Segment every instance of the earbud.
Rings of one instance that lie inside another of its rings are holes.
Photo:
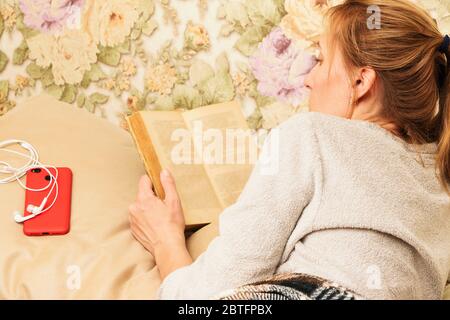
[[[35,217],[36,215],[33,214],[28,216],[22,216],[19,211],[16,211],[12,214],[14,214],[14,218],[15,222],[20,223],[22,223],[26,221]]]
[[[29,204],[26,209],[26,211],[32,214],[36,214],[39,210],[39,207],[37,206],[35,206],[31,204]]]
[[[14,219],[17,223],[21,223],[35,217],[41,213],[46,203],[48,198],[46,197],[45,197],[42,202],[40,206],[35,206],[31,204],[28,205],[26,211],[27,209],[27,212],[31,213],[31,215],[25,216],[23,216],[17,211],[14,212]]]
[[[47,201],[47,197],[45,197],[42,202],[40,206],[35,206],[31,204],[30,203],[27,207],[27,212],[34,214],[40,214]]]

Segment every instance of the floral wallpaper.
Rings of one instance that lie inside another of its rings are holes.
[[[0,0],[0,116],[4,115],[23,99],[44,91],[61,100],[104,118],[126,129],[125,116],[140,110],[157,110],[190,109],[205,105],[240,99],[251,129],[267,131],[296,113],[307,110],[308,93],[303,84],[305,77],[316,63],[316,42],[321,31],[323,14],[327,7],[339,4],[342,0],[113,0]],[[438,22],[442,33],[450,33],[450,0],[411,0],[424,6]]]

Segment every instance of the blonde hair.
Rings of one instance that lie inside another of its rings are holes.
[[[400,137],[412,144],[437,143],[436,167],[437,175],[444,189],[450,195],[449,185],[450,181],[450,78],[449,73],[450,53],[448,49],[443,54],[438,50],[444,39],[435,21],[426,11],[407,0],[346,0],[343,4],[332,7],[327,11],[326,18],[329,34],[331,53],[338,46],[342,53],[349,77],[353,77],[352,70],[359,67],[369,66],[375,70],[383,86],[383,117],[390,120],[398,126]],[[368,28],[368,19],[371,14],[367,9],[372,6],[378,6],[381,21],[380,28]]]

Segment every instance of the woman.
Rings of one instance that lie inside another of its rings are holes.
[[[153,195],[148,177],[141,178],[137,202],[130,206],[131,227],[134,235],[154,256],[163,281],[157,295],[163,299],[231,298],[248,297],[256,290],[226,291],[272,277],[266,284],[272,285],[287,284],[284,288],[296,288],[294,292],[305,298],[326,298],[323,288],[342,289],[337,299],[348,293],[349,298],[386,299],[440,299],[449,276],[450,262],[450,111],[449,82],[450,38],[441,35],[434,20],[425,12],[406,0],[347,0],[344,4],[331,8],[327,15],[327,30],[320,40],[321,54],[315,67],[305,81],[311,91],[310,112],[296,115],[279,126],[279,172],[275,175],[264,175],[258,162],[238,200],[220,215],[220,234],[194,263],[185,247],[183,216],[174,181],[169,174],[161,177],[168,197],[163,202]],[[368,28],[368,8],[375,4],[380,11],[381,28]]]

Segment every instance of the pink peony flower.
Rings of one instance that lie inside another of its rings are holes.
[[[297,106],[307,97],[308,91],[304,84],[305,77],[312,69],[316,63],[316,59],[313,55],[297,46],[289,39],[284,34],[280,27],[276,27],[272,31],[262,42],[254,54],[249,60],[253,73],[258,82],[258,90],[262,95],[277,98],[277,100]]]
[[[62,30],[66,26],[73,27],[80,21],[81,15],[81,8],[84,4],[84,0],[20,0],[19,5],[21,10],[24,14],[24,22],[28,27],[45,32],[55,33]]]

